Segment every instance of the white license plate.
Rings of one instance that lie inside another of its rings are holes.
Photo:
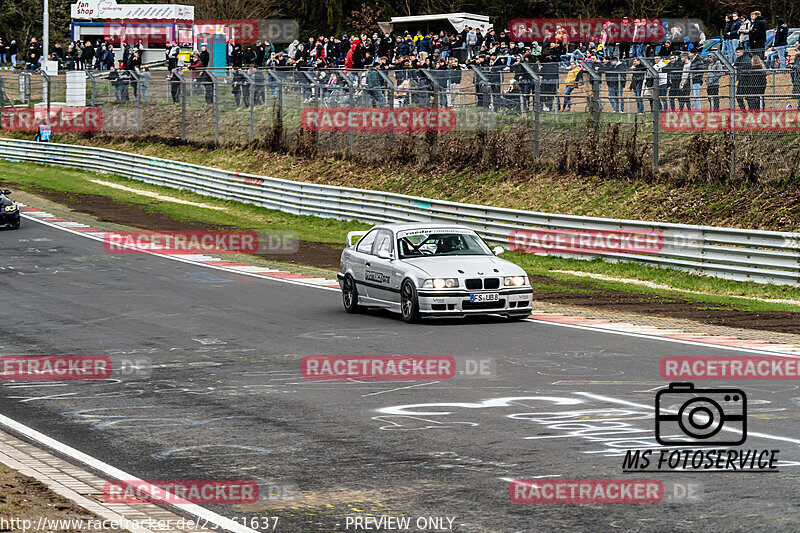
[[[487,302],[495,302],[499,301],[499,293],[483,293],[481,294],[474,294],[470,295],[470,302],[474,303]]]

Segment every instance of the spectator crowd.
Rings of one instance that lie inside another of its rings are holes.
[[[267,40],[250,44],[228,43],[226,58],[230,87],[238,106],[264,103],[268,85],[279,80],[270,73],[291,71],[298,82],[306,99],[311,99],[311,82],[334,89],[356,83],[370,105],[387,106],[388,73],[393,75],[396,88],[394,105],[452,105],[451,92],[465,81],[474,83],[477,105],[483,106],[491,93],[493,106],[525,111],[531,105],[535,90],[532,73],[540,78],[541,110],[572,110],[572,92],[591,78],[602,80],[612,112],[626,112],[626,99],[642,114],[646,105],[663,109],[719,109],[720,80],[727,69],[713,54],[702,53],[710,41],[700,27],[689,20],[671,26],[664,22],[663,37],[656,42],[643,42],[645,19],[625,19],[621,23],[629,26],[633,42],[613,42],[605,28],[596,42],[571,42],[568,30],[559,26],[541,42],[516,42],[507,31],[466,27],[460,32],[415,32],[310,37],[280,50]],[[790,27],[779,17],[769,47],[767,38],[769,25],[758,10],[748,15],[727,14],[719,35],[721,54],[736,71],[736,102],[741,109],[763,109],[768,69],[791,69],[792,92],[800,103],[800,61],[797,56],[798,43],[791,51],[788,44]],[[115,88],[116,101],[128,101],[130,87],[145,99],[151,72],[142,63],[144,42],[124,43],[118,53],[112,44],[102,41],[70,42],[65,50],[56,42],[48,57],[64,69],[93,69],[105,73]],[[164,57],[172,100],[178,102],[186,81],[191,82],[188,89],[213,103],[213,75],[209,73],[209,52],[203,47],[193,52],[188,63],[180,61],[181,47],[174,41],[167,44]],[[39,69],[43,51],[35,38],[26,46],[0,38],[0,68]],[[435,93],[440,94],[438,103],[430,101]],[[699,96],[704,84],[706,96]],[[511,83],[503,82],[510,73]]]

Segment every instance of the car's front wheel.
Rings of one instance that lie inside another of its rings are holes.
[[[360,311],[361,307],[358,303],[358,291],[354,279],[349,274],[345,276],[342,285],[342,289],[343,305],[347,313],[356,313]]]
[[[401,310],[403,320],[407,323],[417,323],[420,319],[419,304],[416,290],[412,282],[407,280],[402,284],[401,291]]]

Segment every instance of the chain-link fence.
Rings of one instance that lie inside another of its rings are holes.
[[[767,68],[757,54],[744,54],[732,64],[718,53],[706,58],[687,53],[671,57],[641,58],[596,62],[566,57],[560,62],[543,63],[500,59],[492,66],[355,70],[333,69],[285,70],[267,69],[183,70],[170,74],[163,70],[86,72],[85,105],[102,111],[101,132],[127,136],[144,136],[216,144],[255,142],[269,148],[304,154],[335,153],[377,160],[416,161],[436,158],[456,164],[472,164],[488,158],[498,166],[522,167],[535,162],[581,174],[639,178],[661,173],[693,175],[720,181],[736,176],[750,180],[769,175],[792,176],[800,172],[800,114],[800,64],[785,69]],[[65,76],[2,72],[3,115],[9,116],[19,108],[63,106],[69,99]],[[431,125],[430,115],[417,117],[413,110],[441,110]]]

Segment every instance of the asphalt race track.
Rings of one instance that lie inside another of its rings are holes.
[[[113,376],[109,380],[2,381],[0,406],[4,415],[142,479],[255,480],[263,487],[276,487],[278,496],[247,506],[209,506],[224,516],[279,516],[278,532],[346,531],[346,516],[454,517],[451,531],[797,531],[800,518],[797,496],[800,467],[800,389],[791,381],[726,383],[746,390],[749,406],[747,449],[780,449],[780,472],[671,473],[623,474],[622,459],[630,441],[649,441],[654,448],[654,393],[665,386],[658,373],[662,356],[743,355],[747,352],[532,322],[510,323],[497,319],[406,325],[398,317],[381,313],[346,315],[339,292],[224,272],[148,255],[113,255],[105,252],[102,243],[24,219],[20,230],[0,232],[0,291],[4,313],[0,352],[4,354],[69,354],[110,355],[113,363],[140,359],[152,364],[150,375]],[[647,478],[703,485],[699,500],[627,504],[512,503],[508,494],[508,480],[536,478]],[[340,355],[451,355],[458,361],[488,359],[497,367],[494,375],[435,381],[306,380],[299,373],[303,355]]]

